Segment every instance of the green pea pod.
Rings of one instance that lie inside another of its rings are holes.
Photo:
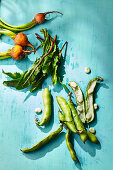
[[[59,116],[58,114],[60,122],[65,126],[68,127],[66,120],[65,122],[65,117],[64,116],[61,112],[60,110],[59,112]],[[84,144],[85,142],[88,138],[87,132],[85,131],[79,134],[79,135],[81,139],[83,142]]]
[[[98,143],[98,140],[96,136],[88,131],[87,130],[88,139],[93,143]]]
[[[104,80],[100,77],[98,78],[93,79],[88,83],[87,88],[85,94],[85,103],[86,115],[86,119],[87,123],[89,123],[93,121],[94,117],[94,108],[93,97],[93,93],[95,89],[97,82],[97,81],[101,80],[99,81],[103,81]]]
[[[71,99],[71,95],[70,97],[68,103],[69,106],[71,110],[74,121],[75,124],[77,129],[80,133],[80,137],[84,144],[85,142],[86,141],[88,137],[86,131],[82,122],[77,112]],[[70,95],[72,94],[68,94]]]
[[[64,114],[65,118],[65,121],[68,123],[66,123],[68,127],[72,132],[77,133],[78,133],[75,125],[74,122],[71,111],[68,104],[64,98],[62,97],[57,97],[57,101]]]
[[[51,101],[51,94],[48,88],[45,88],[42,93],[43,98],[44,110],[43,115],[41,121],[42,122],[38,122],[36,119],[35,122],[38,126],[43,126],[47,124],[50,120],[51,118],[52,107],[51,104],[52,106]]]
[[[74,81],[70,81],[69,83],[68,81],[69,86],[73,89],[76,99],[77,107],[77,111],[80,118],[83,123],[85,123],[86,120],[85,115],[85,106],[84,97],[81,89],[78,84]]]
[[[78,162],[79,161],[77,157],[74,149],[72,144],[70,140],[70,132],[68,128],[67,130],[67,134],[66,132],[65,138],[68,150],[69,150],[71,157],[74,161]]]
[[[63,114],[62,114],[60,110],[58,112],[58,116],[61,123],[66,123],[65,120],[65,118]]]
[[[51,141],[58,136],[58,134],[62,131],[63,127],[63,125],[59,126],[57,130],[51,133],[46,137],[32,147],[30,148],[25,148],[20,151],[27,153],[25,152],[32,152],[36,150],[38,150],[45,145]]]

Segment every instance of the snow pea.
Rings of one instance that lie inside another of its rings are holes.
[[[48,88],[45,88],[42,93],[43,98],[44,110],[43,115],[41,121],[42,122],[38,122],[36,119],[35,122],[38,126],[43,126],[47,124],[50,120],[51,116],[51,106],[52,108],[51,99],[51,94]]]
[[[60,107],[64,114],[65,118],[66,124],[71,131],[75,133],[79,133],[78,132],[74,123],[74,122],[71,111],[68,104],[64,98],[62,97],[57,97],[57,101]]]
[[[86,119],[87,123],[89,123],[93,121],[94,117],[94,104],[93,97],[93,93],[95,89],[96,85],[98,81],[102,81],[104,80],[100,77],[93,79],[88,83],[87,88],[85,94],[85,103],[86,115]]]
[[[85,129],[83,124],[77,112],[73,103],[71,99],[71,94],[73,93],[69,93],[69,99],[68,104],[71,110],[75,125],[76,125],[76,127],[80,134],[80,137],[83,142],[84,144],[86,140],[87,140],[88,136]]]
[[[65,140],[66,140],[67,147],[70,153],[72,159],[77,162],[79,161],[76,155],[76,153],[70,140],[70,132],[68,128],[67,127],[67,132],[65,136]]]
[[[80,118],[83,123],[85,123],[86,120],[85,115],[85,105],[83,93],[81,89],[78,84],[74,81],[70,81],[69,83],[68,81],[69,86],[71,87],[74,92],[76,99],[77,107],[77,111]]]
[[[57,130],[51,133],[46,137],[41,140],[41,141],[37,143],[33,146],[30,148],[25,148],[20,151],[27,153],[25,152],[32,152],[36,150],[38,150],[45,145],[51,141],[58,136],[58,134],[62,131],[63,127],[63,125],[60,125]]]

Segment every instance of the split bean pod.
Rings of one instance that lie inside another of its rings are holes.
[[[102,81],[104,80],[100,77],[98,78],[93,79],[88,83],[87,88],[85,94],[85,103],[86,115],[86,119],[87,123],[89,123],[93,121],[94,117],[94,104],[93,97],[93,93],[95,89],[96,85],[98,81]]]
[[[77,106],[77,111],[80,118],[83,123],[85,123],[86,120],[85,115],[85,106],[84,97],[81,89],[78,84],[74,81],[70,81],[69,83],[68,81],[69,86],[71,87],[74,92],[76,98]]]

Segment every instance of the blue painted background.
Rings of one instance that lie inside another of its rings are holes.
[[[45,128],[40,129],[34,124],[35,115],[34,111],[36,107],[41,107],[43,110],[42,89],[34,93],[30,94],[28,90],[17,91],[14,89],[3,86],[2,82],[7,79],[6,76],[1,73],[2,69],[13,72],[17,71],[21,72],[29,68],[35,60],[41,54],[41,50],[36,53],[36,55],[32,54],[25,59],[17,62],[12,59],[9,59],[0,61],[0,170],[58,170],[56,169],[65,170],[72,170],[76,169],[91,170],[113,170],[113,0],[33,0],[35,1],[29,0],[0,0],[0,14],[3,19],[10,24],[19,25],[26,23],[33,19],[34,15],[39,12],[43,12],[53,10],[57,10],[65,14],[62,16],[54,14],[49,15],[49,18],[54,17],[50,21],[25,32],[28,36],[30,42],[37,46],[38,42],[34,34],[36,31],[38,34],[41,28],[45,28],[54,36],[57,34],[60,41],[59,48],[61,48],[64,42],[68,40],[68,45],[65,63],[65,73],[64,70],[60,70],[64,76],[63,82],[66,83],[70,80],[74,80],[79,83],[84,93],[89,80],[97,76],[102,76],[104,80],[103,84],[99,86],[95,99],[99,107],[98,111],[96,113],[96,120],[90,125],[96,129],[96,134],[101,144],[96,145],[88,142],[84,145],[76,134],[73,137],[73,141],[75,150],[80,161],[80,164],[75,164],[71,159],[68,149],[66,148],[65,137],[65,128],[57,139],[40,150],[34,153],[24,154],[20,151],[20,148],[29,147],[34,144],[54,130],[59,126],[58,115],[58,106],[56,100],[56,96],[63,96],[68,99],[67,94],[63,88],[59,85],[53,87],[51,81],[51,76],[44,82],[43,87],[44,88],[48,86],[51,90],[53,97],[54,108],[51,123]],[[0,51],[5,51],[13,46],[13,41],[4,35],[0,41]],[[84,69],[87,65],[91,68],[91,74],[87,75],[84,73]]]

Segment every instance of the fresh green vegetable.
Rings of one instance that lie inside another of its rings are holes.
[[[66,124],[71,131],[75,133],[78,133],[75,125],[74,122],[71,111],[67,102],[66,101],[63,97],[57,97],[57,101],[64,114],[65,118]]]
[[[44,39],[40,38],[42,37],[37,36],[37,38],[41,43],[40,47],[43,47],[43,54],[40,58],[36,59],[36,60],[30,70],[28,70],[20,74],[20,77],[14,79],[9,81],[4,81],[3,83],[4,85],[13,87],[19,90],[26,88],[31,86],[30,91],[31,92],[35,91],[36,90],[41,88],[42,84],[46,77],[50,74],[52,75],[52,81],[54,86],[57,82],[58,81],[60,81],[60,78],[58,74],[58,68],[60,64],[60,60],[62,56],[63,55],[59,55],[60,51],[57,44],[56,35],[54,40],[51,36],[50,36],[46,30],[41,30],[41,31],[44,35]],[[10,77],[10,74],[12,75],[13,73],[8,73],[4,71],[2,72]]]
[[[85,103],[86,115],[86,119],[87,123],[89,123],[93,121],[94,117],[94,104],[93,97],[93,93],[95,89],[96,85],[98,81],[102,81],[104,80],[100,77],[93,79],[88,83],[87,88],[85,94]]]
[[[63,14],[57,11],[51,11],[49,12],[41,13],[37,13],[32,21],[24,25],[16,26],[11,25],[7,23],[1,18],[0,19],[0,27],[7,29],[12,31],[17,32],[23,31],[31,28],[37,25],[37,24],[41,24],[45,22],[46,19],[45,18],[46,15],[50,13],[58,13],[62,15],[63,15]]]
[[[38,150],[45,145],[51,141],[58,136],[58,134],[62,131],[63,127],[63,125],[59,126],[57,130],[51,133],[46,137],[36,144],[30,148],[25,148],[20,151],[24,152],[32,152],[36,150]]]
[[[93,134],[91,132],[87,131],[88,138],[92,143],[96,143],[97,145],[98,141],[97,137]]]
[[[8,51],[4,52],[0,52],[0,59],[4,59],[11,58],[11,50],[9,49]]]
[[[67,127],[67,132],[65,136],[65,138],[68,150],[69,150],[71,157],[75,162],[78,162],[79,161],[77,157],[74,149],[72,144],[70,140],[70,132],[68,128]]]
[[[39,126],[44,126],[45,125],[50,121],[51,117],[51,104],[52,106],[51,101],[51,94],[48,88],[45,88],[43,91],[42,95],[43,97],[44,110],[41,122],[38,122],[36,118],[35,123]]]
[[[81,140],[82,140],[84,144],[85,142],[86,141],[88,137],[84,126],[77,112],[73,103],[71,99],[71,94],[72,94],[70,91],[69,95],[69,99],[68,103],[69,107],[70,107],[74,122],[76,126],[76,129],[79,131]]]
[[[86,118],[85,117],[85,106],[84,99],[82,91],[79,86],[75,81],[71,81],[67,83],[69,84],[69,85],[73,90],[76,97],[77,107],[77,111],[80,118],[83,123],[85,123]]]
[[[60,110],[59,108],[58,115],[60,123],[64,124],[65,123],[66,125],[65,117]]]

